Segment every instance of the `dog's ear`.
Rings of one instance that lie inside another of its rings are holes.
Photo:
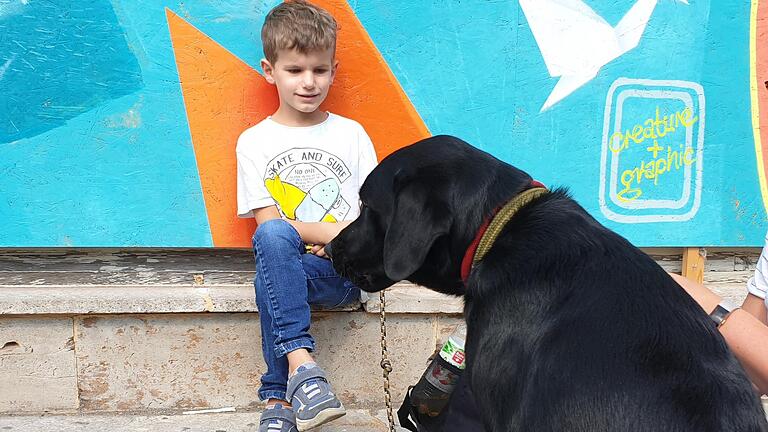
[[[448,233],[451,225],[451,213],[446,203],[436,198],[429,185],[421,183],[410,183],[402,188],[396,196],[393,213],[385,236],[383,253],[384,269],[388,278],[395,281],[403,280],[413,274],[423,263],[431,247],[437,238]]]

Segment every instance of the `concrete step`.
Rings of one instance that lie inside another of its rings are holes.
[[[174,314],[119,314],[109,315],[6,317],[0,320],[0,345],[6,344],[0,351],[0,412],[12,413],[57,412],[102,412],[141,411],[227,407],[254,409],[261,407],[257,395],[259,378],[266,369],[260,351],[260,328],[257,313],[244,313]],[[318,312],[313,315],[312,333],[317,342],[316,360],[326,369],[340,399],[350,408],[382,408],[384,400],[378,315],[356,310],[356,312]],[[388,353],[394,369],[390,376],[393,400],[401,400],[405,390],[417,381],[439,340],[443,340],[462,321],[460,317],[439,315],[395,314],[388,319]]]
[[[75,413],[180,410],[234,406],[237,410],[261,408],[257,395],[260,375],[265,371],[260,349],[261,335],[253,288],[253,258],[250,250],[155,250],[151,251],[85,250],[0,250],[0,413]],[[311,331],[317,342],[316,360],[326,369],[341,400],[350,408],[384,408],[380,339],[379,296],[341,309],[314,312]],[[393,400],[401,400],[404,391],[418,379],[437,344],[461,322],[461,299],[446,297],[405,282],[389,292],[389,356],[394,368],[391,377]]]
[[[260,412],[256,411],[184,415],[179,413],[169,414],[147,415],[125,413],[117,414],[64,415],[10,416],[0,416],[0,431],[7,432],[176,432],[257,432]],[[349,410],[348,415],[314,430],[318,432],[385,432],[389,430],[385,411]],[[398,432],[406,430],[396,426]]]
[[[253,290],[253,258],[250,250],[0,250],[0,413],[55,413],[158,412],[234,406],[238,411],[260,409],[256,392],[265,367],[260,354],[260,332]],[[340,310],[314,311],[311,332],[318,343],[317,359],[328,373],[341,400],[351,409],[383,409],[383,400],[378,295]],[[406,282],[387,290],[388,353],[394,369],[391,375],[392,400],[400,401],[407,387],[417,381],[435,348],[461,323],[462,299],[440,295]],[[744,284],[753,270],[760,249],[709,252],[704,282],[721,294],[738,302],[745,295]],[[647,250],[667,271],[681,271],[681,249]]]

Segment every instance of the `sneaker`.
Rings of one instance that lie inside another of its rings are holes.
[[[298,430],[305,431],[321,425],[345,415],[345,408],[332,391],[324,370],[313,363],[308,363],[297,368],[296,373],[288,379],[287,392],[287,398],[292,404]]]
[[[283,405],[278,403],[274,407],[266,408],[261,414],[258,432],[297,432],[296,421],[293,411],[289,408],[284,408]]]

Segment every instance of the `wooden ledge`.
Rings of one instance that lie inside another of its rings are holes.
[[[67,249],[21,250],[3,249],[0,253],[0,315],[162,313],[231,312],[256,312],[252,281],[254,276],[252,251],[242,249],[179,249],[167,250]],[[760,248],[732,250],[709,249],[704,276],[705,284],[723,296],[737,303],[746,293],[745,282],[752,275]],[[408,282],[401,282],[387,290],[387,309],[388,313],[415,314],[461,314],[463,307],[462,299],[439,294]],[[646,249],[665,270],[679,273],[682,269],[682,249]],[[334,310],[343,311],[364,310],[370,313],[379,313],[379,295],[371,293],[369,301]]]
[[[0,285],[0,315],[35,315],[39,314],[54,315],[148,313],[179,313],[224,312],[232,313],[257,312],[252,285],[181,286],[161,285]],[[442,314],[461,314],[463,306],[460,298],[442,295],[422,287],[405,282],[392,287],[386,292],[388,313]],[[371,313],[380,313],[379,295],[372,295],[366,303],[355,303],[330,311],[357,311],[362,309]]]
[[[463,314],[463,298],[441,294],[418,285],[405,281],[397,284],[387,289],[385,294],[386,308],[386,313],[417,313],[440,314]],[[369,299],[363,306],[366,311],[372,313],[380,313],[380,298],[378,293],[371,293]]]
[[[157,313],[232,312],[257,312],[252,287],[231,285],[210,287],[200,286],[138,285],[91,285],[87,286],[63,285],[47,285],[39,286],[21,285],[13,286],[5,285],[0,287],[0,315],[65,314],[69,315],[88,314]],[[355,305],[352,309],[359,309],[359,305]]]
[[[146,313],[257,312],[253,286],[254,268],[252,252],[246,249],[174,249],[170,250],[80,249],[0,249],[0,315],[21,315],[52,314],[56,315]],[[405,282],[388,289],[389,311],[395,313],[457,314],[462,312],[461,299],[440,295],[424,288]],[[332,311],[351,311],[363,309],[377,314],[379,310],[379,295],[373,293],[367,303],[355,303]]]

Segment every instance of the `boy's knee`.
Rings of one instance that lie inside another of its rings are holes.
[[[282,219],[272,219],[259,224],[252,238],[252,244],[255,248],[257,243],[262,243],[266,242],[271,243],[286,241],[290,243],[299,242],[301,241],[297,231],[286,221]]]

